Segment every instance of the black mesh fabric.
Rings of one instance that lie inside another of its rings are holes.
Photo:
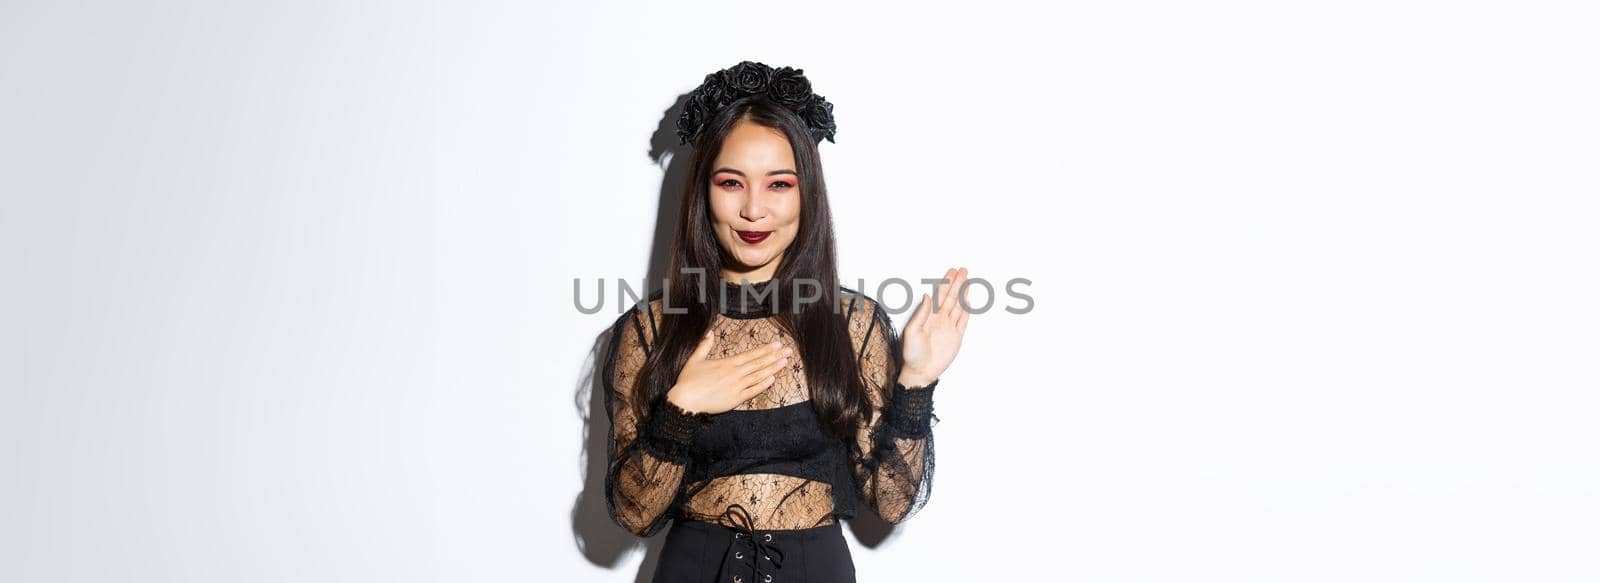
[[[614,324],[602,374],[610,423],[606,496],[614,521],[636,535],[651,536],[673,518],[727,523],[722,517],[734,503],[744,507],[758,530],[808,529],[854,516],[859,506],[869,507],[888,522],[900,523],[925,506],[931,494],[934,464],[932,399],[935,386],[907,388],[895,382],[900,364],[899,339],[887,314],[876,301],[848,288],[840,289],[840,324],[848,328],[873,409],[872,419],[858,428],[852,444],[826,436],[812,408],[802,360],[793,338],[774,323],[771,305],[741,294],[741,287],[728,284],[726,301],[710,327],[717,338],[709,358],[729,357],[776,340],[796,350],[789,366],[779,373],[771,387],[732,410],[716,414],[689,414],[659,396],[651,400],[642,419],[634,413],[635,381],[651,354],[663,321],[660,293],[623,314]],[[770,292],[770,280],[742,291]]]

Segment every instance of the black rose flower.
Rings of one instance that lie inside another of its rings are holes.
[[[707,74],[704,83],[693,92],[700,95],[700,102],[706,109],[714,111],[727,103],[732,101],[734,97],[724,79],[717,73]]]
[[[811,95],[811,87],[809,81],[803,76],[803,71],[786,66],[775,70],[771,76],[767,89],[768,97],[776,103],[792,110],[798,110],[807,103]]]
[[[690,96],[686,99],[676,125],[678,134],[680,138],[680,143],[686,144],[691,142],[697,135],[701,127],[708,117],[708,111],[702,101],[703,96],[697,92],[692,92]]]
[[[771,79],[772,73],[771,67],[758,62],[744,61],[723,71],[722,81],[731,91],[742,95],[757,94],[765,91]]]
[[[824,138],[833,143],[836,126],[832,113],[833,105],[820,95],[811,95],[799,113],[809,127],[814,138],[819,142]]]

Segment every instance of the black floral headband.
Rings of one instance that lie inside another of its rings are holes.
[[[821,96],[813,93],[809,81],[803,76],[803,70],[785,66],[775,69],[760,62],[744,61],[736,65],[707,75],[702,84],[690,93],[677,122],[677,130],[681,144],[690,144],[700,133],[703,126],[717,111],[739,99],[754,95],[763,95],[772,102],[796,113],[805,123],[812,138],[818,143],[825,138],[832,143],[836,128],[832,113],[833,105]]]

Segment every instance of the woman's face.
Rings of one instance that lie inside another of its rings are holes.
[[[765,281],[774,276],[784,252],[795,238],[799,227],[801,195],[792,148],[786,138],[779,130],[740,120],[726,138],[714,162],[708,193],[715,236],[734,264],[725,266],[723,277],[736,281],[741,275],[753,282]]]

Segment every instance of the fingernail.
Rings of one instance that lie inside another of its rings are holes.
[[[783,349],[783,354],[786,356],[792,354],[792,349],[788,348]]]
[[[781,346],[781,342],[773,341],[770,346],[773,348],[777,348]]]

